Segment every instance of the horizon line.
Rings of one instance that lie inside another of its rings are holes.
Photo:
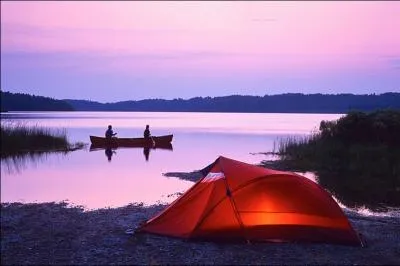
[[[95,102],[103,104],[109,104],[121,102],[136,101],[136,102],[140,101],[153,100],[164,100],[168,101],[177,100],[190,100],[196,98],[211,98],[211,99],[227,97],[235,96],[254,97],[276,96],[287,95],[291,95],[298,94],[306,96],[315,95],[334,96],[343,95],[366,96],[379,96],[385,94],[395,93],[400,94],[400,92],[392,91],[377,93],[375,92],[367,94],[347,93],[335,93],[337,94],[331,93],[311,93],[291,92],[276,94],[255,95],[243,94],[234,94],[219,96],[196,96],[188,98],[181,98],[179,97],[170,99],[160,98],[150,98],[134,100],[132,99],[126,100],[122,100],[110,102],[98,101],[99,100],[84,99],[80,98],[80,99],[65,98],[61,99],[59,98],[55,98],[48,96],[38,95],[21,92],[4,91],[0,89],[1,92],[6,92],[14,94],[23,94],[33,96],[38,96],[52,99],[56,100],[60,100],[64,101],[69,100],[84,101]]]

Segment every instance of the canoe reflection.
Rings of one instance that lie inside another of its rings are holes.
[[[112,156],[112,155],[116,153],[115,150],[110,149],[112,148],[106,148],[105,150],[105,154],[107,157],[109,162],[111,162]]]
[[[111,162],[113,155],[115,155],[117,149],[135,149],[142,148],[145,159],[147,162],[149,159],[151,149],[152,150],[162,149],[165,150],[173,150],[173,147],[171,143],[166,143],[168,144],[164,144],[151,146],[145,145],[147,146],[141,145],[128,147],[108,146],[103,146],[91,145],[89,151],[95,151],[104,150],[106,156],[108,161]]]

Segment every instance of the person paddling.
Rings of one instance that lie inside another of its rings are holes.
[[[155,142],[151,135],[149,127],[149,125],[146,125],[146,127],[144,131],[144,135],[143,133],[145,139],[147,140],[151,140],[154,147],[155,143]]]
[[[144,138],[147,139],[151,138],[151,133],[150,132],[149,125],[146,125],[146,127],[144,131]]]
[[[114,133],[112,129],[112,127],[113,126],[109,125],[107,131],[106,129],[105,135],[106,139],[110,140],[111,138],[117,134],[118,133]]]

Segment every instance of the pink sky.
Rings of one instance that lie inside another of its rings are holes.
[[[400,91],[400,35],[396,32],[400,24],[400,2],[362,1],[349,2],[333,1],[282,2],[262,1],[245,2],[213,1],[196,2],[192,1],[162,2],[133,1],[43,2],[10,2],[1,2],[1,88],[8,91],[25,92],[57,98],[73,98],[106,101],[152,98],[186,98],[198,96],[217,96],[235,94],[263,95],[291,92],[316,93],[360,93]]]

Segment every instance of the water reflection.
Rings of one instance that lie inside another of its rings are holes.
[[[91,145],[89,151],[93,152],[94,151],[104,150],[107,161],[110,162],[112,161],[112,157],[117,154],[116,150],[121,149],[143,149],[143,154],[146,162],[149,161],[150,155],[151,150],[168,150],[173,151],[173,147],[171,143],[167,143],[169,144],[164,144],[152,146],[143,146],[143,145],[135,147],[119,147],[115,146],[111,147],[101,146]]]
[[[312,171],[315,175],[315,181],[319,184],[331,194],[346,207],[354,209],[359,209],[366,208],[374,212],[383,212],[400,207],[400,155],[398,151],[393,151],[384,156],[378,153],[360,154],[358,160],[347,158],[347,160],[337,160],[329,164],[316,165]],[[286,171],[294,171],[301,172],[310,171],[309,167],[303,166],[302,161],[290,160],[281,161],[269,160],[265,160],[261,164],[266,167]],[[369,159],[361,158],[364,156],[369,156]]]
[[[394,207],[400,207],[400,178],[393,173],[382,173],[371,176],[371,174],[366,174],[361,171],[355,171],[351,169],[346,169],[339,172],[323,170],[317,172],[318,176],[318,183],[325,188],[346,206],[352,208],[360,208],[365,207],[373,211],[386,211]]]
[[[105,150],[105,154],[109,162],[111,162],[113,154],[116,154],[116,151],[111,149],[112,148],[106,148]]]
[[[34,152],[24,153],[3,157],[2,157],[0,162],[2,171],[7,174],[11,175],[20,174],[25,170],[31,167],[37,168],[41,164],[45,164],[48,159],[53,156],[58,155],[64,157],[70,152],[60,151],[54,151],[52,152]]]
[[[118,149],[112,156],[112,163],[108,163],[108,159],[105,155],[105,148],[94,152],[89,152],[89,148],[71,152],[66,156],[62,153],[50,153],[37,156],[27,156],[22,159],[2,160],[1,179],[1,202],[50,202],[67,201],[77,205],[82,205],[88,209],[123,206],[135,202],[141,202],[147,205],[156,204],[160,202],[167,203],[173,201],[174,197],[165,196],[178,192],[186,191],[192,184],[175,178],[164,178],[161,173],[170,168],[170,163],[175,160],[169,156],[171,150],[163,150],[151,151],[151,158],[147,163],[143,157],[143,148],[130,149],[126,148]],[[22,172],[17,174],[15,169]],[[7,172],[7,168],[12,170]]]
[[[77,128],[83,130],[86,128],[98,128],[102,135],[104,134],[104,125],[111,124],[118,129],[118,135],[125,134],[130,137],[136,129],[138,135],[142,136],[144,122],[152,125],[153,131],[162,132],[169,134],[171,128],[176,131],[218,133],[243,134],[307,134],[317,126],[323,120],[335,120],[342,116],[341,114],[280,114],[258,113],[200,113],[181,112],[177,113],[159,112],[79,112],[9,112],[0,114],[2,119],[19,119],[34,124],[38,122],[46,127]]]
[[[144,147],[143,149],[143,153],[145,157],[145,160],[148,161],[149,159],[150,152],[150,148],[148,147]]]
[[[147,146],[143,147],[143,154],[145,158],[146,161],[149,161],[150,152],[151,150],[155,150],[160,149],[173,151],[173,147],[171,143],[167,143],[165,144],[156,144],[156,145],[151,147]]]

